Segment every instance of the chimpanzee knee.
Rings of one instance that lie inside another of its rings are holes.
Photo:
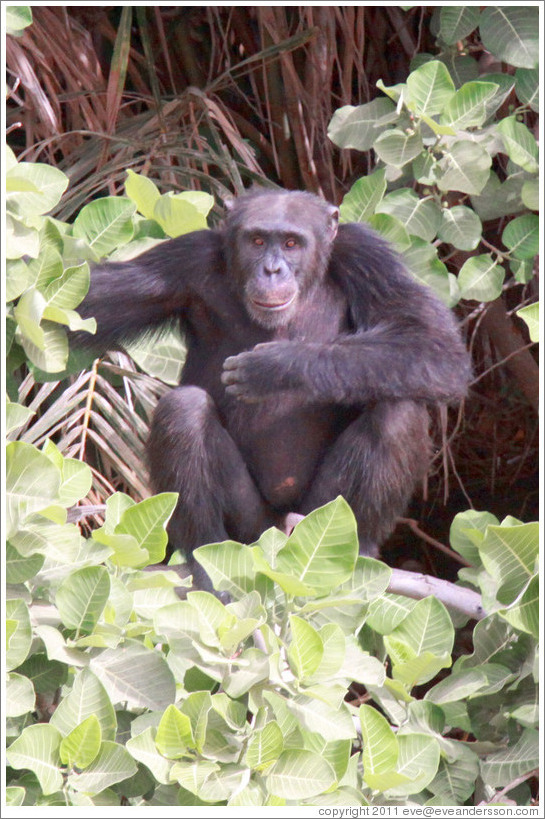
[[[303,506],[303,511],[307,512],[341,494],[351,506],[357,521],[361,553],[376,557],[382,543],[394,529],[397,518],[403,514],[416,487],[426,474],[429,462],[430,443],[428,430],[429,418],[425,405],[410,401],[383,402],[365,410],[340,436],[326,456]]]
[[[247,542],[257,539],[262,530],[273,522],[242,457],[232,438],[222,425],[213,400],[205,390],[192,386],[176,388],[160,400],[155,413],[148,443],[151,482],[154,492],[177,491],[179,495],[178,503],[169,525],[169,538],[172,549],[181,549],[186,555],[193,574],[197,576],[199,586],[209,588],[210,584],[192,557],[193,549],[204,544],[222,541],[231,538]]]

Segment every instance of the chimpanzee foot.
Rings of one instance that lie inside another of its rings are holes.
[[[359,554],[363,556],[376,558],[380,558],[380,548],[375,542],[368,539],[364,537],[360,536],[359,539]]]
[[[298,513],[293,512],[291,513],[287,513],[284,519],[282,526],[280,527],[283,532],[289,536],[292,532],[294,528],[305,516]]]

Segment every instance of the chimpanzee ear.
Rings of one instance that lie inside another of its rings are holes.
[[[339,219],[339,208],[330,204],[329,209],[329,240],[333,241],[337,235]]]

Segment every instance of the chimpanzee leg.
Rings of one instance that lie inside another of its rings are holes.
[[[425,406],[409,401],[384,402],[367,409],[341,434],[320,465],[319,471],[300,510],[306,513],[341,494],[349,503],[357,519],[361,553],[376,557],[381,544],[392,531],[397,517],[403,514],[416,487],[426,474],[429,461],[428,413]]]
[[[171,547],[185,552],[196,586],[211,589],[209,578],[192,556],[193,549],[201,545],[231,538],[245,542],[253,542],[273,522],[236,445],[220,421],[212,398],[202,388],[187,386],[174,389],[160,400],[154,415],[148,445],[151,484],[155,492],[168,491],[179,491],[179,500],[168,529]]]

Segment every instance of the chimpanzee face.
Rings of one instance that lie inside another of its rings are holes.
[[[299,192],[267,193],[252,199],[252,210],[244,211],[244,199],[239,200],[227,224],[227,237],[230,247],[230,272],[242,288],[242,296],[247,310],[254,321],[269,329],[285,326],[296,314],[300,296],[304,294],[317,282],[322,281],[326,271],[332,242],[336,234],[338,210],[334,207]]]

